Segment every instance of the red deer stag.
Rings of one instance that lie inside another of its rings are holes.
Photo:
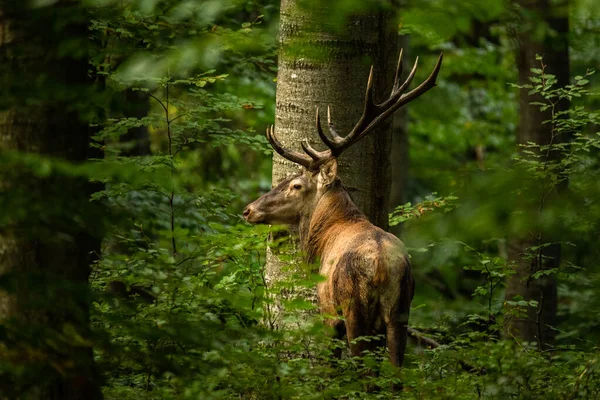
[[[283,157],[304,167],[303,172],[290,177],[246,207],[243,216],[251,224],[285,224],[298,226],[301,246],[309,263],[320,258],[320,273],[327,279],[318,285],[318,299],[321,312],[328,315],[342,315],[344,320],[328,319],[340,339],[345,331],[353,355],[358,356],[371,345],[366,341],[352,341],[361,336],[384,334],[391,362],[401,368],[407,340],[407,329],[410,307],[414,292],[414,281],[410,261],[404,245],[398,238],[373,225],[352,201],[337,175],[337,159],[346,149],[366,136],[401,107],[434,87],[442,61],[442,55],[428,78],[412,91],[404,93],[416,73],[418,58],[406,81],[400,82],[402,55],[400,51],[393,88],[388,99],[377,105],[373,99],[373,66],[370,72],[366,90],[364,111],[356,126],[344,137],[337,134],[331,120],[330,108],[326,111],[331,138],[324,134],[317,109],[316,126],[319,136],[328,149],[324,151],[316,151],[305,139],[301,144],[304,153],[284,148],[275,136],[273,126],[267,129],[267,137],[272,147]]]

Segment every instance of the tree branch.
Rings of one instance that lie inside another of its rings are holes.
[[[409,327],[408,330],[408,337],[417,343],[417,345],[426,344],[424,345],[434,349],[439,347],[443,345],[433,339],[427,337],[417,330]],[[459,363],[462,369],[470,373],[475,373],[479,375],[485,375],[487,372],[485,368],[478,368],[471,365],[467,363],[462,360],[458,360]]]

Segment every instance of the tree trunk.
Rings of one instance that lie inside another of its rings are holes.
[[[389,210],[392,211],[397,207],[407,202],[407,188],[409,173],[409,153],[408,118],[408,107],[411,105],[407,105],[398,110],[393,121],[391,155],[391,190],[389,206]],[[409,36],[400,36],[398,42],[398,50],[403,49],[404,56],[409,56]],[[402,232],[402,223],[390,228],[390,232],[399,237]],[[404,70],[403,79],[407,76],[408,72]]]
[[[119,137],[119,147],[122,149],[120,155],[125,157],[132,156],[145,156],[151,154],[150,143],[150,139],[147,126],[143,125],[142,126],[130,128],[127,133]],[[142,91],[135,91],[131,89],[126,89],[122,94],[123,98],[119,108],[123,110],[124,117],[132,117],[137,119],[141,119],[148,116],[150,108],[148,100],[148,95]]]
[[[301,9],[296,0],[282,0],[281,5],[279,65],[277,89],[275,131],[277,136],[285,146],[299,150],[301,139],[306,138],[317,149],[324,148],[318,137],[315,125],[315,114],[318,106],[324,120],[326,116],[327,105],[331,106],[332,118],[339,133],[347,134],[358,120],[363,110],[365,90],[370,66],[375,64],[375,99],[380,100],[389,93],[397,59],[397,30],[393,25],[391,16],[380,12],[370,14],[350,16],[342,29],[338,31],[331,21],[332,10],[326,1],[307,9]],[[390,121],[385,126],[347,151],[338,162],[342,181],[358,207],[366,214],[373,223],[387,230],[391,172],[389,158],[391,144]],[[299,171],[299,166],[274,153],[272,181],[275,186],[288,175]],[[269,283],[283,278],[283,264],[271,250],[267,262],[266,273]]]
[[[35,172],[23,162],[8,170],[0,171],[0,208],[4,214],[0,222],[0,362],[0,398],[47,399],[102,399],[96,379],[89,333],[89,295],[87,289],[90,264],[99,251],[99,224],[95,218],[99,214],[89,200],[90,186],[86,180],[59,173],[52,166]],[[0,108],[0,154],[29,153],[33,161],[45,156],[79,163],[86,159],[89,146],[88,124],[82,120],[85,105],[89,104],[87,56],[78,45],[84,45],[87,37],[85,12],[73,2],[66,1],[47,7],[28,8],[28,2],[8,1],[0,3],[0,60],[2,79],[7,84],[2,89],[3,102]],[[64,42],[68,41],[78,49],[75,53],[65,54]]]
[[[537,342],[541,349],[553,342],[555,333],[552,327],[556,325],[557,297],[556,281],[553,274],[536,279],[531,278],[532,274],[540,270],[556,268],[560,265],[560,245],[556,244],[542,249],[535,257],[528,256],[528,248],[544,243],[557,241],[551,232],[541,232],[536,239],[530,233],[525,237],[513,239],[509,245],[509,260],[517,265],[516,274],[508,280],[505,296],[506,300],[512,300],[514,296],[521,295],[526,301],[535,300],[539,303],[537,308],[529,307],[526,317],[509,319],[507,329],[509,335],[530,342]],[[532,75],[531,68],[540,68],[540,62],[536,60],[536,55],[541,55],[547,67],[547,73],[557,76],[559,88],[569,84],[568,23],[568,2],[552,3],[548,0],[521,0],[518,4],[522,7],[524,19],[519,22],[517,60],[520,85],[528,84]],[[517,134],[517,141],[521,144],[533,142],[541,145],[550,143],[552,136],[551,124],[542,122],[552,119],[550,112],[541,112],[538,106],[529,104],[533,101],[541,101],[539,97],[529,96],[527,89],[520,89],[520,121]],[[546,29],[542,38],[539,33],[539,24],[546,24],[558,35],[550,35]],[[559,104],[559,110],[565,110],[568,104]],[[554,138],[555,143],[569,138]]]

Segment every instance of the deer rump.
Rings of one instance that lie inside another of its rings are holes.
[[[414,293],[414,282],[410,262],[403,244],[399,239],[364,220],[339,226],[336,232],[328,232],[330,239],[322,254],[320,273],[327,279],[318,285],[317,290],[320,310],[322,314],[335,317],[325,320],[327,324],[334,328],[335,334],[340,339],[346,334],[353,356],[360,356],[364,351],[379,345],[377,341],[364,341],[352,342],[357,338],[362,336],[385,335],[391,362],[397,366],[401,366],[405,349],[410,306]],[[342,320],[334,316],[342,316]]]
[[[396,238],[381,231],[372,230],[374,232],[362,233],[355,239],[357,246],[349,246],[354,250],[347,250],[340,255],[336,262],[336,255],[329,255],[330,260],[324,259],[319,272],[328,278],[318,286],[318,293],[321,311],[331,315],[343,315],[347,321],[353,316],[359,324],[369,327],[367,334],[380,334],[383,326],[393,322],[407,323],[409,310],[413,295],[413,281],[410,263],[404,255],[393,250],[402,243]],[[383,246],[388,246],[392,250],[386,252],[377,250]],[[333,250],[334,254],[341,254]]]

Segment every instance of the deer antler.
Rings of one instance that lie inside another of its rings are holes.
[[[333,157],[337,158],[349,147],[369,134],[401,107],[425,93],[436,85],[436,79],[442,64],[443,54],[440,55],[434,68],[429,77],[418,86],[407,93],[404,93],[415,76],[418,64],[418,56],[405,82],[400,82],[402,67],[402,51],[400,51],[392,90],[388,99],[379,104],[375,103],[373,97],[373,66],[371,67],[365,94],[365,104],[363,114],[352,130],[344,138],[337,133],[331,120],[331,111],[329,105],[327,109],[327,121],[331,139],[324,133],[321,126],[319,108],[316,112],[316,121],[317,131],[321,139],[328,149],[324,151],[316,151],[305,138],[301,144],[305,154],[284,149],[275,137],[272,129],[267,131],[267,137],[272,146],[281,156],[299,164],[312,171],[318,170],[318,167]]]
[[[274,150],[278,153],[283,157],[291,161],[301,165],[309,170],[315,170],[311,165],[313,162],[312,158],[302,153],[284,148],[282,144],[278,140],[275,136],[274,131],[274,125],[267,126],[266,135],[267,138]]]

